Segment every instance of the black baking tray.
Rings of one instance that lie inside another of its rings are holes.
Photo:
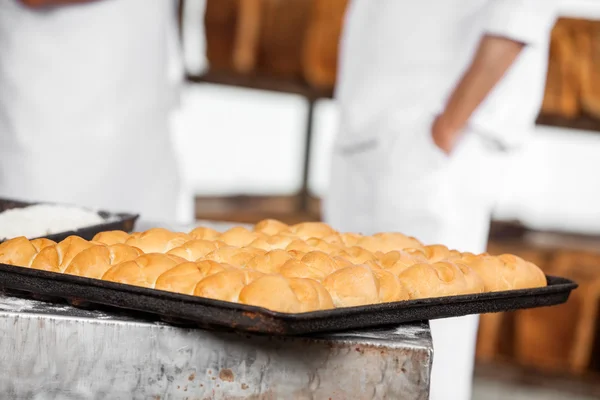
[[[416,300],[337,309],[298,314],[280,313],[257,307],[105,281],[58,273],[0,264],[0,288],[12,294],[31,296],[44,301],[66,301],[75,306],[100,309],[104,306],[140,312],[157,317],[169,323],[206,328],[230,329],[275,335],[295,335],[356,329],[434,319],[556,305],[566,302],[572,290],[578,285],[566,278],[547,276],[548,286],[541,288]]]
[[[108,222],[105,223],[84,227],[77,230],[61,232],[42,236],[45,238],[58,242],[63,240],[72,235],[78,236],[86,240],[91,240],[96,234],[104,231],[119,230],[130,232],[133,230],[135,223],[140,216],[136,214],[118,213],[112,213],[104,211],[95,211]],[[34,205],[45,204],[54,204],[52,203],[41,203],[27,202],[3,198],[0,198],[0,213],[7,210],[18,208],[23,208]],[[0,244],[8,238],[0,238]]]

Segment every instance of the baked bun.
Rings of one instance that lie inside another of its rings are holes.
[[[339,246],[345,247],[347,246],[342,237],[339,233],[336,233],[332,234],[322,238],[323,241],[327,243]]]
[[[315,251],[306,254],[301,260],[289,260],[281,267],[279,273],[285,277],[290,278],[309,278],[317,281],[321,281],[336,270],[337,266],[332,258],[323,252]]]
[[[154,288],[156,281],[160,275],[179,264],[187,261],[176,256],[157,253],[150,254],[145,254],[133,260],[121,263],[112,267],[103,275],[102,279],[109,281],[149,288]]]
[[[343,242],[346,247],[350,247],[357,246],[359,242],[364,236],[359,234],[353,233],[342,233],[344,234],[340,234],[340,236]]]
[[[468,266],[476,272],[481,278],[484,283],[485,291],[492,292],[530,288],[543,287],[547,285],[546,277],[542,271],[537,266],[518,257],[513,255],[503,255],[496,257],[485,254],[480,255],[466,254],[458,261]]]
[[[64,273],[74,275],[97,279],[101,279],[106,272],[114,265],[133,260],[144,254],[137,248],[118,243],[110,246],[102,245],[97,245],[87,248],[76,255],[64,271]]]
[[[272,219],[266,219],[259,222],[255,225],[253,230],[267,235],[272,236],[276,235],[289,229],[288,225],[282,222]]]
[[[305,240],[299,239],[297,239],[293,241],[285,248],[289,251],[293,250],[300,251],[306,253],[317,250],[317,249],[307,244]]]
[[[240,291],[247,285],[264,275],[260,272],[246,269],[232,267],[226,270],[209,276],[200,281],[196,286],[194,290],[194,295],[219,300],[233,302],[238,302]],[[274,292],[272,291],[268,294],[274,297]]]
[[[125,243],[131,236],[129,233],[122,231],[118,230],[109,231],[101,232],[95,235],[92,240],[94,242],[101,243],[106,245],[119,244]]]
[[[417,264],[403,271],[399,276],[400,280],[408,291],[411,299],[416,299],[451,296],[479,293],[482,293],[484,289],[483,281],[472,271],[463,265],[462,271],[457,265],[447,262],[439,262],[434,264]]]
[[[423,255],[413,255],[403,250],[399,250],[397,251],[393,251],[383,254],[378,254],[377,257],[381,267],[392,273],[397,276],[407,268],[419,263],[427,262],[427,258]]]
[[[207,277],[226,270],[232,267],[209,260],[195,262],[187,262],[177,265],[161,274],[157,279],[155,285],[156,289],[190,295],[193,295],[195,288],[200,281]]]
[[[5,264],[24,267],[28,267],[31,263],[39,251],[26,237],[15,237],[0,244],[0,263]]]
[[[125,244],[138,248],[147,254],[154,253],[165,253],[174,248],[181,246],[186,242],[192,239],[189,235],[182,233],[175,233],[162,228],[154,228],[135,236],[133,236],[126,240]]]
[[[316,238],[311,238],[306,240],[306,244],[316,250],[324,252],[328,254],[331,254],[344,249],[346,247],[343,245],[329,243],[322,239]]]
[[[345,268],[338,270],[327,277],[323,282],[324,286],[330,294],[336,307],[348,307],[382,303],[387,302],[399,301],[408,299],[408,294],[399,279],[389,272],[381,270],[375,272],[369,267],[360,265]]]
[[[178,247],[171,249],[166,254],[175,255],[189,261],[195,261],[205,257],[208,254],[227,245],[223,242],[219,241],[213,241],[199,239],[195,240],[191,240]]]
[[[221,234],[221,233],[211,228],[205,227],[200,227],[193,229],[189,234],[190,237],[194,239],[201,240],[214,240],[218,238]]]
[[[361,247],[355,246],[346,249],[335,252],[331,255],[341,257],[346,259],[354,264],[363,264],[369,261],[377,262],[377,259],[374,254],[367,250]]]
[[[254,248],[240,248],[229,246],[224,246],[206,255],[205,259],[227,264],[238,267],[245,267],[249,261],[255,257],[267,253],[263,250]]]
[[[312,238],[323,238],[338,233],[328,225],[324,223],[316,222],[306,222],[291,226],[288,231],[299,238],[305,240]]]
[[[250,231],[243,227],[234,227],[220,235],[217,239],[226,243],[227,245],[237,247],[243,247],[248,245],[257,239],[265,237],[265,235],[260,233]]]
[[[421,243],[417,240],[411,237],[409,237],[400,233],[379,233],[372,236],[366,236],[360,239],[356,245],[372,252],[378,251],[387,252],[409,248],[416,248],[421,247]]]
[[[258,271],[262,273],[268,274],[279,273],[281,266],[283,265],[288,261],[294,259],[292,255],[288,252],[284,250],[273,250],[261,255],[257,255],[248,262],[245,267],[246,268]]]
[[[294,241],[294,237],[283,235],[276,235],[270,236],[261,237],[255,240],[247,246],[250,247],[262,249],[266,251],[277,250],[277,249],[282,250],[286,249],[287,246]]]
[[[424,246],[417,249],[411,249],[408,251],[414,254],[422,253],[430,263],[435,263],[437,262],[450,260],[453,254],[446,246],[440,245],[427,245],[429,246]]]
[[[297,313],[328,309],[333,308],[333,303],[329,294],[322,285],[315,281],[308,279],[293,278],[289,279],[278,275],[266,275],[257,279],[243,288],[239,295],[239,303],[256,306],[279,312],[292,313]],[[273,296],[272,293],[277,293],[277,296]]]
[[[70,236],[53,246],[49,246],[42,249],[34,258],[30,265],[31,268],[53,272],[63,272],[72,261],[74,257],[84,250],[93,246],[93,244],[77,236]]]

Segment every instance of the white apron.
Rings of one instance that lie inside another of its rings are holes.
[[[354,0],[350,3],[343,34],[336,96],[340,110],[340,129],[333,155],[329,190],[324,203],[324,219],[339,230],[371,234],[383,231],[397,231],[414,236],[428,244],[441,243],[457,250],[478,253],[485,251],[494,200],[503,188],[505,150],[522,143],[533,126],[543,96],[549,36],[556,14],[556,0],[422,0],[417,2],[400,0]],[[487,33],[508,37],[528,44],[517,61],[470,120],[462,141],[449,158],[431,140],[431,124],[470,61],[482,36]],[[435,400],[466,400],[470,399],[478,316],[431,321],[434,350],[430,399]]]
[[[0,5],[0,196],[31,200],[55,201],[111,210],[139,212],[148,220],[175,220],[179,184],[179,176],[168,127],[168,118],[174,99],[178,75],[168,64],[174,58],[175,12],[174,2],[170,0],[108,0],[37,10],[26,8],[15,0],[1,0]]]

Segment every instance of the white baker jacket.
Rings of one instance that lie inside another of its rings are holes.
[[[349,6],[341,44],[340,65],[336,93],[340,114],[339,132],[333,153],[329,192],[324,201],[324,218],[337,229],[370,234],[383,231],[399,231],[416,237],[428,244],[441,243],[455,249],[477,253],[485,251],[493,202],[501,190],[506,152],[500,150],[519,146],[531,132],[543,98],[550,34],[556,19],[556,0],[352,0]],[[457,147],[449,157],[436,147],[431,137],[431,124],[468,67],[480,40],[484,34],[498,35],[525,43],[525,47],[514,64],[469,120]],[[468,400],[470,396],[478,317],[472,316],[431,321],[434,348],[430,400]]]
[[[87,3],[52,7],[38,10],[25,7],[18,0],[1,0],[0,5],[0,196],[31,200],[55,201],[114,210],[140,212],[144,218],[154,220],[174,220],[179,186],[178,171],[169,133],[168,118],[177,95],[177,87],[182,68],[177,62],[175,3],[171,0],[100,0]]]
[[[467,68],[481,38],[486,33],[502,36],[523,42],[527,45],[511,69],[471,118],[468,125],[508,147],[519,145],[531,131],[543,98],[547,64],[550,33],[556,18],[557,0],[421,0],[417,1],[397,0],[352,0],[348,8],[341,45],[340,71],[336,95],[341,111],[341,127],[338,143],[342,145],[355,145],[372,139],[377,132],[373,127],[391,114],[412,114],[414,110],[435,114],[441,111],[451,91]]]

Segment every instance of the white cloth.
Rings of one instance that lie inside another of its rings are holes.
[[[175,9],[173,0],[101,0],[78,5],[59,6],[38,10],[29,9],[16,0],[2,0],[0,4],[0,195],[24,199],[63,202],[106,209],[140,212],[146,218],[157,220],[174,220],[179,186],[177,166],[168,127],[168,117],[175,100],[180,65],[173,61],[176,50]]]
[[[546,73],[550,32],[558,13],[558,0],[352,0],[348,8],[341,45],[340,69],[336,95],[341,107],[342,128],[338,140],[341,145],[352,145],[370,140],[378,132],[372,128],[399,110],[417,109],[436,114],[441,110],[455,85],[469,64],[483,34],[488,33],[512,38],[527,44],[515,63],[470,120],[470,126],[507,147],[518,146],[530,132],[542,102]]]

